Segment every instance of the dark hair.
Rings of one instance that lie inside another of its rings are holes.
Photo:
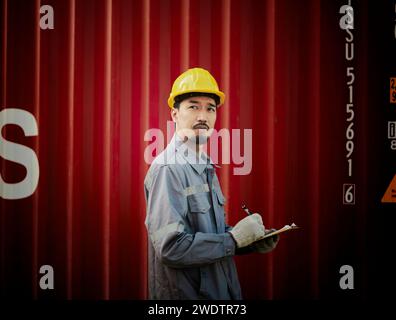
[[[211,93],[193,92],[189,92],[191,93],[187,93],[179,95],[174,98],[174,106],[172,106],[176,109],[179,109],[180,105],[181,102],[186,99],[193,97],[199,96],[203,96],[212,98],[215,102],[216,106],[219,105],[220,101],[220,97],[215,94]]]

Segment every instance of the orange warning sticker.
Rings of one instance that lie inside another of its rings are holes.
[[[395,175],[392,180],[387,189],[381,201],[381,202],[386,203],[396,203],[396,175]]]

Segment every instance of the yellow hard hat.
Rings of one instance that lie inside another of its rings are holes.
[[[219,90],[218,84],[212,75],[206,70],[202,68],[193,68],[189,69],[183,73],[175,80],[169,97],[168,102],[169,107],[173,109],[175,101],[175,97],[183,94],[190,93],[208,93],[216,95],[219,97],[219,105],[223,105],[225,98],[225,94]]]

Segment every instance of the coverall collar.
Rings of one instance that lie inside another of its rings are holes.
[[[206,168],[213,168],[213,163],[211,159],[205,152],[201,152],[200,159],[197,159],[197,155],[195,151],[187,146],[176,132],[175,133],[171,143],[175,143],[176,151],[182,155],[183,157],[200,176]]]

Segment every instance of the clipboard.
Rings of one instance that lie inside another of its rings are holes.
[[[286,225],[280,229],[274,231],[270,233],[266,234],[262,237],[261,236],[258,240],[264,239],[281,233],[292,230],[301,228],[299,227],[294,223],[290,224],[292,225]],[[250,211],[244,203],[241,207],[248,215],[250,215],[254,213]]]
[[[280,229],[274,231],[270,233],[266,234],[262,237],[261,236],[260,240],[269,237],[285,232],[296,229],[297,229],[301,228],[297,226],[297,225],[293,223],[290,225],[286,225]]]

